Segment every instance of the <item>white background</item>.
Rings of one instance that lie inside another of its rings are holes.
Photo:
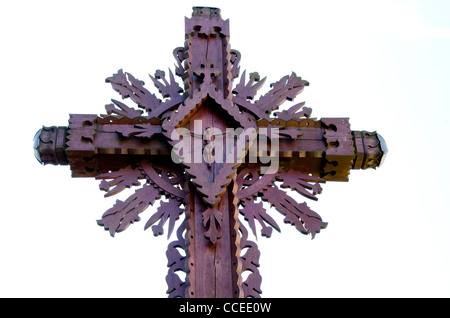
[[[192,6],[221,7],[223,19],[231,19],[231,47],[242,52],[241,70],[257,71],[268,79],[260,94],[268,91],[268,85],[293,72],[312,83],[297,99],[313,109],[312,117],[349,117],[352,130],[378,131],[386,140],[390,151],[381,169],[366,171],[352,171],[348,183],[326,183],[318,202],[307,202],[329,225],[312,240],[284,223],[276,211],[271,212],[282,228],[269,239],[258,236],[263,297],[450,297],[450,220],[448,182],[449,176],[447,135],[449,123],[450,2],[433,0],[323,1],[76,1],[71,2],[42,0],[5,2],[0,3],[1,48],[0,52],[1,130],[0,287],[0,297],[166,297],[166,236],[156,237],[142,229],[153,208],[141,213],[142,220],[113,238],[95,223],[117,198],[104,199],[95,179],[71,179],[69,166],[41,166],[33,156],[32,138],[41,126],[68,125],[69,114],[101,114],[111,98],[121,97],[103,80],[121,69],[146,82],[148,89],[156,92],[147,74],[174,67],[172,49],[184,44],[184,16],[191,16]]]

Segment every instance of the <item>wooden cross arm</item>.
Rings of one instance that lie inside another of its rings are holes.
[[[130,157],[158,156],[170,159],[170,146],[161,132],[161,123],[159,119],[139,117],[131,119],[125,117],[88,115],[70,115],[69,127],[44,127],[36,133],[34,148],[36,157],[41,164],[70,165],[73,177],[94,177],[106,171],[122,168],[128,164]],[[329,181],[347,181],[351,169],[366,169],[379,167],[388,151],[383,139],[377,132],[351,131],[348,118],[303,119],[286,121],[275,118],[271,122],[265,119],[257,121],[255,127],[260,131],[278,131],[279,148],[272,155],[279,158],[280,165],[311,173]],[[264,156],[256,147],[256,153],[250,148],[249,155]]]

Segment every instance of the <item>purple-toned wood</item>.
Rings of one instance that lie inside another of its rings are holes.
[[[141,218],[141,213],[162,198],[166,199],[147,219],[143,229],[151,228],[154,236],[163,235],[166,223],[169,237],[175,231],[176,239],[168,245],[167,255],[169,271],[166,278],[169,297],[260,297],[259,251],[256,244],[248,239],[248,230],[240,221],[245,220],[253,234],[270,237],[273,229],[280,231],[280,227],[261,202],[266,201],[284,216],[284,222],[293,225],[300,232],[313,237],[328,225],[304,202],[299,203],[288,194],[292,189],[307,199],[316,201],[323,188],[319,184],[328,181],[347,181],[351,169],[377,168],[387,152],[384,140],[375,132],[351,131],[348,118],[310,118],[312,110],[302,102],[281,111],[278,107],[287,100],[294,100],[309,83],[293,73],[272,84],[266,93],[255,99],[267,78],[260,79],[259,73],[240,73],[240,52],[231,49],[229,42],[229,21],[222,19],[218,8],[194,7],[192,17],[185,20],[186,41],[183,47],[177,47],[173,52],[176,61],[175,70],[166,74],[159,70],[149,79],[158,90],[158,96],[147,89],[144,82],[121,70],[105,80],[121,97],[133,101],[137,108],[113,98],[103,115],[70,115],[68,127],[44,127],[35,135],[35,157],[43,164],[70,165],[73,177],[96,177],[107,198],[130,187],[136,190],[124,201],[118,200],[97,222],[113,236]],[[185,132],[181,139],[190,145],[180,152],[180,131]],[[244,282],[241,274],[250,272]],[[178,83],[175,76],[181,77],[182,85]],[[235,133],[232,139],[227,139],[230,132]],[[184,273],[185,279],[180,278],[179,273]]]

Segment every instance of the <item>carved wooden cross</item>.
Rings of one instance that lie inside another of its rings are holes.
[[[387,151],[383,139],[375,132],[351,131],[348,118],[309,118],[312,110],[299,103],[284,111],[278,111],[280,105],[287,100],[293,100],[309,83],[293,73],[272,84],[267,93],[253,100],[266,79],[260,79],[258,74],[242,72],[238,83],[233,87],[233,80],[239,77],[240,52],[229,48],[229,21],[222,19],[218,8],[194,7],[192,17],[185,20],[185,45],[174,50],[176,63],[175,74],[182,79],[184,88],[179,86],[172,71],[167,75],[159,70],[150,78],[161,94],[160,99],[144,87],[144,82],[121,70],[105,80],[125,99],[130,98],[139,108],[132,107],[112,98],[104,115],[70,115],[69,127],[43,127],[35,137],[35,155],[42,164],[70,165],[73,177],[94,177],[101,180],[100,187],[109,197],[127,188],[138,188],[124,201],[118,200],[97,222],[113,236],[141,218],[139,214],[162,197],[166,198],[146,222],[145,229],[151,227],[155,236],[162,235],[167,222],[168,238],[174,230],[178,219],[184,215],[184,220],[177,223],[176,240],[169,244],[167,254],[169,271],[166,278],[169,297],[260,297],[259,251],[256,244],[248,239],[247,229],[239,220],[240,213],[255,236],[258,222],[263,236],[270,237],[273,228],[280,232],[279,226],[264,208],[263,201],[267,202],[285,217],[284,222],[295,226],[301,233],[314,235],[327,226],[321,217],[304,203],[298,203],[283,188],[290,188],[308,199],[317,200],[316,195],[322,191],[320,184],[326,181],[347,181],[350,169],[378,168]],[[251,271],[244,282],[241,275],[246,271]],[[185,280],[180,279],[179,273],[185,273]]]

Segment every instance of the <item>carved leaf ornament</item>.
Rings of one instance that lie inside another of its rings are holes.
[[[181,190],[184,186],[185,174],[189,175],[208,205],[213,208],[220,199],[220,194],[231,181],[231,176],[236,173],[239,189],[236,195],[240,200],[241,213],[249,224],[253,234],[256,234],[255,219],[262,226],[262,236],[270,237],[272,228],[281,231],[278,225],[267,213],[260,203],[253,203],[254,199],[258,197],[267,202],[285,216],[285,222],[293,225],[303,234],[311,233],[312,237],[326,226],[318,214],[309,209],[305,203],[298,203],[288,195],[284,188],[292,189],[309,199],[317,200],[316,195],[322,191],[320,185],[324,180],[293,170],[285,171],[281,169],[274,174],[259,175],[259,167],[245,168],[238,173],[239,162],[228,163],[222,168],[223,172],[212,185],[205,181],[195,163],[178,165],[172,163],[164,168],[164,173],[174,173],[171,169],[178,171],[176,181],[167,179],[167,175],[156,173],[154,164],[147,162],[134,162],[126,168],[99,175],[96,179],[101,179],[100,189],[107,192],[106,197],[114,195],[126,188],[142,186],[124,202],[118,200],[114,206],[106,212],[98,222],[113,235],[127,228],[130,224],[140,220],[139,214],[162,197],[170,198],[175,197],[177,203],[163,203],[145,225],[145,230],[152,225],[155,236],[163,234],[163,226],[169,219],[169,234],[173,231],[174,223],[182,213],[185,199]],[[142,116],[142,110],[128,106],[114,99],[112,104],[106,106],[108,117],[127,118],[131,120],[139,116],[147,119],[154,118],[152,114],[157,114],[158,119],[163,120],[161,129],[149,124],[136,124],[133,128],[128,125],[111,125],[113,129],[124,137],[151,138],[155,135],[170,136],[169,132],[177,127],[174,123],[179,122],[195,110],[196,103],[207,95],[214,96],[229,114],[238,117],[238,122],[247,127],[256,120],[261,119],[254,112],[265,113],[264,118],[269,118],[269,114],[274,111],[286,100],[292,100],[308,83],[295,75],[286,76],[271,86],[273,88],[254,103],[251,99],[264,81],[258,82],[259,78],[255,73],[250,74],[250,80],[245,84],[245,70],[239,83],[233,91],[232,101],[217,97],[216,90],[211,81],[205,81],[198,93],[191,98],[184,99],[181,89],[170,70],[170,80],[166,81],[164,72],[158,71],[150,78],[165,99],[164,103],[144,87],[144,82],[137,79],[128,73],[120,71],[105,80],[125,99],[129,98],[148,114]],[[308,116],[312,113],[308,107],[301,108],[303,102],[279,113],[284,120]],[[211,210],[204,211],[205,224],[215,223],[220,224],[220,217],[215,215]],[[274,185],[276,181],[282,181],[281,189]],[[153,225],[158,219],[163,220],[157,225]],[[249,117],[254,118],[252,122],[247,121]],[[162,116],[169,112],[172,116]]]

